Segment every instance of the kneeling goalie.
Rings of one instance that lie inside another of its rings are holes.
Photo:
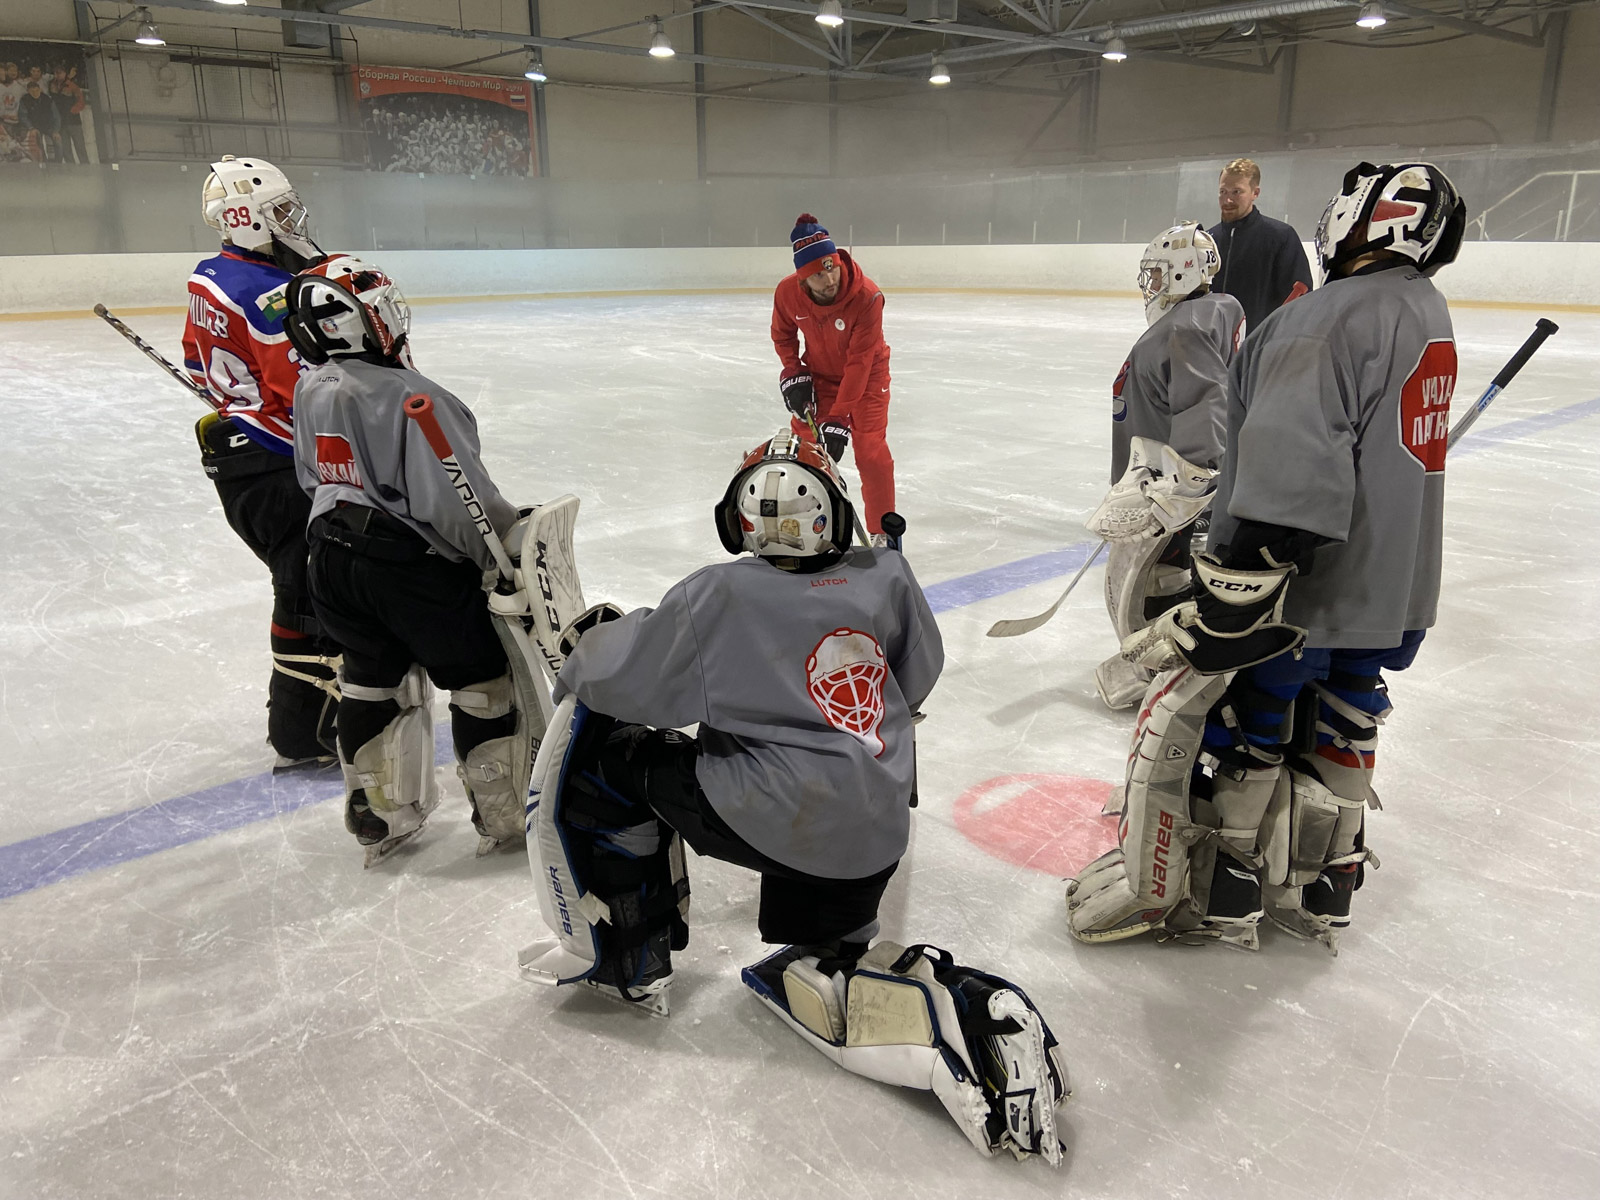
[[[786,430],[748,454],[715,511],[720,540],[740,560],[699,570],[669,590],[659,607],[622,615],[610,606],[592,609],[570,627],[568,643],[582,634],[556,681],[558,707],[536,761],[529,807],[528,849],[545,921],[557,937],[523,952],[524,969],[550,983],[586,982],[665,1016],[673,950],[686,946],[688,888],[681,845],[761,873],[759,934],[785,947],[744,971],[745,982],[799,1035],[847,1069],[883,1081],[935,1091],[978,1149],[1061,1158],[1054,1114],[1067,1089],[1054,1038],[1021,989],[926,946],[872,945],[881,897],[908,845],[914,778],[913,715],[936,683],[943,663],[942,638],[906,559],[893,549],[851,549],[852,508],[823,449]],[[676,728],[698,723],[696,738]]]

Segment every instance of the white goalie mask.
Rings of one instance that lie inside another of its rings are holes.
[[[1206,290],[1220,268],[1220,256],[1215,240],[1196,221],[1186,221],[1169,228],[1150,242],[1141,258],[1138,279],[1148,323],[1152,325],[1174,305],[1197,291]]]
[[[1466,206],[1450,180],[1438,166],[1424,162],[1378,165],[1362,162],[1346,174],[1340,192],[1331,199],[1318,225],[1315,244],[1324,282],[1340,267],[1371,251],[1390,251],[1412,260],[1423,273],[1429,274],[1456,259],[1465,229]],[[1353,236],[1364,224],[1366,237],[1359,240]]]
[[[841,553],[849,547],[853,526],[852,507],[830,458],[818,444],[784,429],[774,438],[749,451],[715,512],[719,537],[728,553],[752,552],[763,557],[798,558]]]
[[[408,338],[410,315],[408,305],[397,284],[381,270],[350,256],[336,256],[293,278],[284,293],[288,309],[284,328],[292,345],[308,363],[323,364],[331,358],[371,354],[404,366],[411,366]]]
[[[307,209],[280,168],[257,158],[238,159],[229,154],[213,164],[203,187],[203,215],[205,222],[236,247],[273,257],[287,270],[298,270],[321,257],[321,252],[309,234]],[[294,257],[279,254],[280,247]]]

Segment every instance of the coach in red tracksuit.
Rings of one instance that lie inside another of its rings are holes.
[[[780,387],[796,433],[821,434],[833,459],[839,460],[853,436],[855,443],[855,463],[861,479],[861,509],[867,530],[879,541],[882,515],[895,509],[893,463],[886,439],[890,395],[889,348],[882,333],[883,294],[846,252],[840,251],[813,215],[802,213],[791,236],[796,270],[776,287],[770,334],[781,362]]]

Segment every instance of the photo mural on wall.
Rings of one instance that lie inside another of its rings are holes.
[[[98,160],[89,149],[93,139],[85,137],[85,121],[90,109],[83,47],[68,43],[0,39],[0,162],[87,164]]]
[[[353,74],[361,121],[367,133],[371,163],[376,170],[430,174],[536,175],[533,135],[531,84],[525,80],[466,74],[419,68],[360,66]]]

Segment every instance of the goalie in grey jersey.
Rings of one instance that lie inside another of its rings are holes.
[[[1408,668],[1435,617],[1440,581],[1445,456],[1457,358],[1449,312],[1429,276],[1457,256],[1466,208],[1445,173],[1429,163],[1361,164],[1349,172],[1324,214],[1315,241],[1327,285],[1270,314],[1245,345],[1231,372],[1225,452],[1207,546],[1193,567],[1194,594],[1124,644],[1131,661],[1166,670],[1146,694],[1129,762],[1119,847],[1095,862],[1068,888],[1070,931],[1084,942],[1110,941],[1152,930],[1208,935],[1254,949],[1261,917],[1334,950],[1369,862],[1363,811],[1378,804],[1370,783],[1379,726],[1390,712],[1382,672]]]
[[[523,796],[515,764],[527,762],[529,732],[517,705],[505,651],[493,627],[483,586],[484,572],[495,567],[489,550],[439,459],[403,410],[409,397],[426,395],[496,533],[507,534],[519,514],[499,493],[480,462],[476,421],[463,402],[411,368],[408,307],[386,274],[352,258],[339,258],[297,276],[288,284],[286,332],[311,369],[296,387],[295,459],[301,485],[311,496],[309,582],[317,617],[343,650],[337,741],[347,794],[345,820],[372,864],[419,831],[438,801],[431,706],[434,685],[451,690],[451,727],[459,773],[484,845],[521,838]]]
[[[1245,318],[1237,299],[1209,289],[1220,263],[1215,242],[1198,222],[1179,223],[1153,239],[1141,258],[1139,277],[1149,328],[1138,338],[1113,383],[1111,490],[1085,526],[1109,542],[1105,589],[1107,606],[1119,643],[1183,597],[1189,583],[1190,543],[1211,501],[1214,476],[1221,457],[1228,367],[1243,337]],[[1111,709],[1129,708],[1143,693],[1152,673],[1117,654],[1096,667],[1096,687]]]
[[[748,453],[715,511],[719,539],[738,560],[698,570],[667,591],[660,605],[599,621],[600,605],[575,621],[565,640],[576,643],[556,680],[557,709],[535,763],[529,801],[529,855],[543,916],[553,936],[523,951],[523,969],[546,983],[587,983],[659,1015],[667,1016],[673,952],[687,946],[688,883],[682,846],[760,873],[760,937],[781,947],[744,971],[744,982],[799,1036],[840,1065],[880,1081],[934,1091],[978,1150],[1061,1159],[1054,1112],[1067,1090],[1056,1040],[1021,988],[926,946],[874,941],[883,891],[907,850],[915,781],[914,716],[938,678],[944,659],[940,632],[911,568],[895,548],[851,549],[853,509],[823,448],[787,429]]]

